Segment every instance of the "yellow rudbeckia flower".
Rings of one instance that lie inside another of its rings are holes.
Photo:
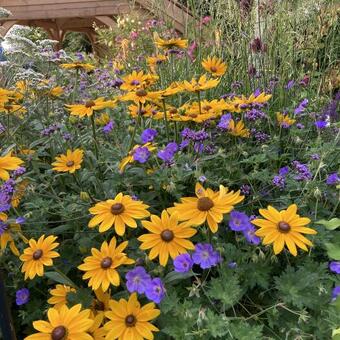
[[[157,47],[163,49],[172,49],[176,47],[176,48],[185,49],[188,45],[188,40],[177,38],[173,38],[166,40],[159,37],[158,33],[155,32],[154,35],[154,41]]]
[[[308,252],[307,246],[312,246],[312,242],[303,236],[302,234],[317,234],[317,232],[313,229],[306,227],[311,221],[309,218],[301,217],[297,213],[297,204],[292,204],[285,210],[278,211],[273,206],[268,206],[267,209],[259,209],[259,212],[265,219],[255,219],[250,222],[260,228],[260,229],[255,232],[256,235],[263,238],[263,244],[274,244],[274,253],[279,254],[283,249],[286,244],[289,251],[294,257],[298,254],[296,246]]]
[[[133,340],[153,339],[154,337],[152,333],[160,330],[149,322],[160,315],[160,310],[156,309],[154,303],[149,303],[143,306],[141,306],[137,298],[137,294],[133,293],[128,300],[122,299],[118,301],[112,300],[110,302],[110,311],[106,312],[105,315],[110,321],[105,324],[104,328],[108,331],[106,339]]]
[[[128,241],[123,242],[117,246],[116,238],[114,236],[110,242],[104,241],[101,246],[100,250],[93,248],[91,250],[92,256],[89,256],[84,259],[84,263],[78,266],[78,269],[85,271],[83,278],[84,280],[89,279],[88,286],[95,290],[102,288],[103,292],[106,292],[111,284],[115,286],[120,286],[120,277],[117,268],[123,265],[133,264],[135,261],[127,257],[127,255],[122,251],[128,246]]]
[[[24,263],[22,267],[21,272],[25,273],[25,279],[33,279],[36,275],[40,276],[44,276],[44,266],[51,266],[54,264],[52,259],[60,256],[56,251],[52,251],[60,244],[54,241],[58,238],[51,235],[45,238],[45,235],[42,235],[36,242],[33,238],[29,240],[29,248],[24,249],[24,253],[20,256],[20,260]]]
[[[213,233],[216,233],[218,229],[218,225],[222,220],[224,214],[228,213],[234,209],[234,205],[241,202],[244,198],[244,196],[240,195],[240,191],[234,192],[235,191],[228,192],[229,189],[220,184],[220,191],[213,191],[211,188],[205,189],[197,182],[195,189],[196,197],[185,197],[181,198],[181,203],[175,203],[173,207],[167,209],[171,213],[177,212],[180,220],[187,220],[188,224],[193,225],[201,225],[205,222],[207,222],[210,229]]]
[[[73,173],[77,170],[81,168],[81,165],[83,161],[83,150],[79,149],[75,149],[74,151],[68,149],[66,155],[60,155],[56,157],[56,161],[52,163],[53,168],[52,169],[58,172],[66,172]]]
[[[225,74],[227,67],[225,63],[220,59],[214,56],[215,57],[207,57],[209,58],[203,60],[202,63],[203,68],[208,72],[210,73],[215,77],[219,77]]]
[[[108,230],[113,226],[114,226],[116,233],[120,236],[124,235],[126,225],[132,228],[137,228],[136,219],[143,219],[151,214],[146,210],[150,207],[141,201],[131,199],[131,196],[119,193],[115,198],[100,202],[88,210],[92,215],[96,215],[89,221],[89,227],[93,228],[99,224],[99,232],[104,232]]]
[[[180,254],[187,252],[187,249],[193,250],[194,246],[192,242],[186,239],[191,237],[197,233],[197,230],[190,227],[190,224],[186,222],[178,223],[178,217],[176,212],[169,216],[168,211],[164,210],[163,211],[160,218],[156,215],[151,215],[151,221],[142,221],[143,227],[147,229],[151,233],[142,235],[137,239],[142,242],[140,248],[141,250],[151,249],[149,255],[150,261],[159,256],[159,262],[162,266],[166,266],[169,256],[174,259]]]
[[[181,87],[185,90],[191,92],[198,92],[210,89],[215,87],[219,84],[220,80],[218,79],[207,79],[207,75],[202,75],[198,80],[193,78],[190,82],[185,80],[182,84]]]
[[[59,310],[62,306],[67,304],[67,294],[71,292],[75,292],[77,291],[73,288],[69,286],[60,284],[57,284],[54,288],[50,290],[50,294],[53,295],[46,301],[50,304],[55,306],[52,307]]]
[[[87,72],[93,71],[95,68],[95,66],[91,65],[92,64],[77,62],[73,62],[75,63],[66,63],[60,64],[60,67],[66,69],[70,69],[83,70]]]
[[[51,308],[47,311],[48,321],[43,321],[41,320],[33,322],[33,327],[40,333],[36,333],[25,338],[25,340],[89,340],[94,339],[87,333],[94,321],[90,319],[90,311],[88,309],[81,311],[82,305],[78,304],[70,308],[65,305],[59,309]]]

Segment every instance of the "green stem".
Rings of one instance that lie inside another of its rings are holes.
[[[137,120],[135,125],[133,131],[131,138],[131,140],[130,142],[128,151],[130,151],[132,148],[134,143],[134,139],[136,134],[137,129],[140,124],[141,116],[142,104],[143,103],[139,102],[139,106]]]
[[[95,116],[93,112],[93,115],[91,117],[92,128],[94,144],[95,146],[95,152],[96,158],[98,161],[99,155],[98,145],[97,140],[96,133],[95,120]]]
[[[164,116],[165,125],[166,129],[166,134],[167,140],[169,143],[169,126],[167,118],[166,107],[165,99],[162,99],[163,108]]]

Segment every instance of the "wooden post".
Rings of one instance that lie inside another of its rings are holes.
[[[2,333],[3,339],[8,340],[17,340],[16,336],[13,321],[11,316],[10,309],[8,304],[7,297],[5,289],[5,286],[3,272],[0,268],[0,328]]]

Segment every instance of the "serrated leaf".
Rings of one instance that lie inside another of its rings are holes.
[[[72,287],[76,287],[76,286],[71,279],[70,279],[65,275],[63,273],[63,275],[57,272],[52,271],[50,272],[45,272],[45,276],[50,279],[58,283],[64,284],[68,285]]]
[[[328,221],[323,219],[316,222],[316,224],[320,224],[325,226],[326,229],[330,230],[334,230],[340,227],[340,219],[338,218],[334,218]]]

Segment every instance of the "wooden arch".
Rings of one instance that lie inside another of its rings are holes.
[[[12,16],[0,19],[0,27],[2,35],[6,34],[13,25],[17,24],[44,28],[52,39],[59,42],[59,47],[64,38],[66,33],[70,31],[85,33],[95,48],[96,35],[92,25],[95,23],[99,26],[114,26],[117,22],[113,19],[120,15],[131,13],[132,8],[144,15],[152,17],[157,13],[157,16],[166,21],[171,21],[177,31],[184,32],[188,19],[191,17],[187,10],[175,0],[138,0],[134,1],[126,0],[0,0],[0,6],[10,11]]]

